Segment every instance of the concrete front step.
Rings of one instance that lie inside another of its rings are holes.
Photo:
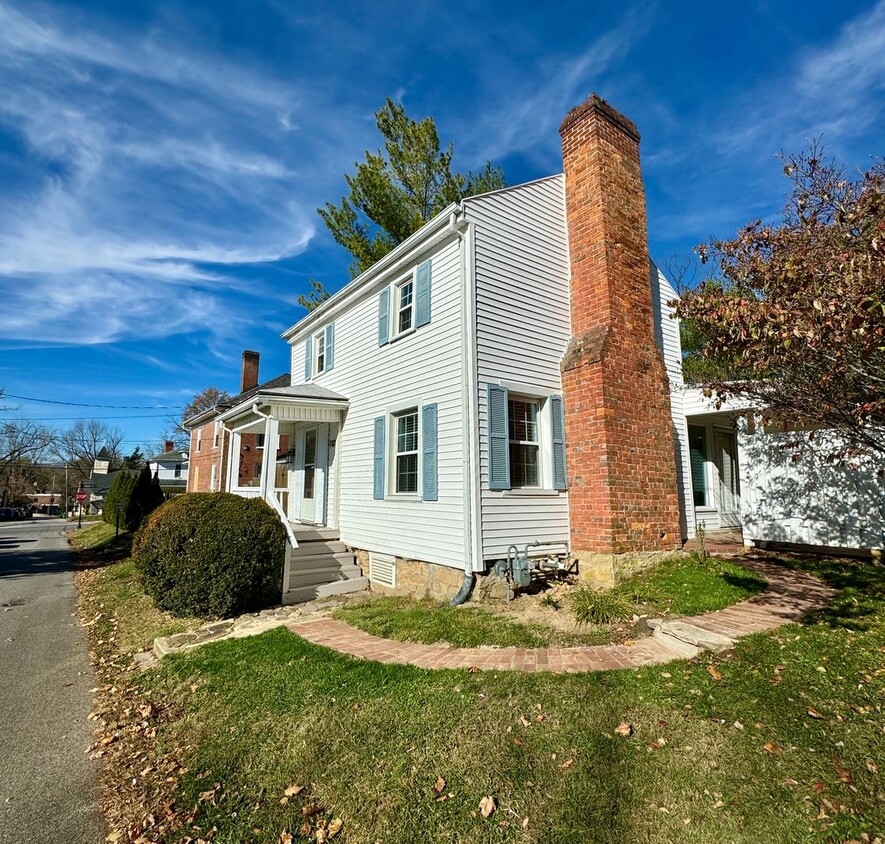
[[[369,582],[367,578],[361,576],[348,579],[310,586],[301,586],[287,591],[283,596],[283,604],[288,605],[310,601],[319,598],[348,593],[362,591],[368,588]]]
[[[300,560],[304,558],[322,555],[329,556],[349,553],[345,544],[338,541],[311,541],[300,545],[296,548],[290,548],[290,559],[295,560]]]
[[[338,529],[304,525],[296,523],[290,523],[296,538],[300,546],[303,542],[322,541],[337,541],[340,536]]]
[[[677,642],[694,652],[688,655],[694,656],[701,650],[711,651],[716,654],[720,654],[730,650],[734,647],[735,641],[727,636],[704,629],[686,621],[674,620],[653,619],[648,621],[648,625],[653,629],[655,637],[666,641],[671,647]]]
[[[339,581],[357,579],[363,576],[361,570],[355,564],[343,567],[332,567],[324,566],[302,570],[294,570],[290,573],[289,584],[289,590],[304,586],[317,585]]]

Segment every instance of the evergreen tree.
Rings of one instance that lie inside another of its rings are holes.
[[[356,163],[356,173],[344,176],[350,191],[338,205],[327,203],[318,212],[334,237],[353,257],[351,268],[352,278],[365,271],[447,206],[463,198],[508,186],[503,171],[487,162],[480,171],[464,174],[452,172],[453,144],[442,150],[433,118],[428,116],[419,121],[412,120],[401,105],[388,98],[384,107],[376,113],[376,124],[384,140],[384,151],[365,152],[365,161]],[[328,297],[320,282],[312,280],[310,296],[299,296],[299,303],[311,311]]]
[[[151,484],[150,507],[144,515],[147,515],[158,507],[163,504],[165,500],[165,496],[162,490],[157,472],[155,472],[153,476]]]
[[[120,527],[125,531],[130,530],[128,519],[128,512],[132,494],[136,481],[135,477],[127,471],[123,470],[117,474],[104,502],[102,517],[104,521],[112,525],[116,525],[117,515],[116,502],[120,503],[119,513]]]
[[[129,505],[127,509],[126,520],[129,530],[133,532],[139,528],[144,517],[151,510],[151,498],[152,474],[148,465],[145,465],[138,477],[129,500]]]

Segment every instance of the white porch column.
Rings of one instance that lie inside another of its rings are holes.
[[[241,442],[239,433],[231,431],[229,438],[229,449],[225,484],[226,483],[225,491],[230,492],[238,485],[239,462]]]
[[[262,458],[262,464],[260,490],[261,497],[266,500],[274,495],[275,479],[276,457],[279,447],[279,421],[275,418],[269,416],[265,421],[264,450]]]

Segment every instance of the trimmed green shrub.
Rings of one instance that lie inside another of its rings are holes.
[[[274,511],[261,499],[246,499],[230,493],[189,493],[169,500],[148,517],[133,543],[133,555],[145,589],[159,608],[178,616],[227,617],[256,610],[280,602],[286,539],[285,528]]]
[[[633,605],[621,595],[612,591],[597,592],[585,586],[578,586],[571,595],[572,609],[578,624],[608,624],[629,618],[633,613]]]

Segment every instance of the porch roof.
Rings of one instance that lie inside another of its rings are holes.
[[[291,411],[300,407],[309,412],[304,414],[304,420],[331,421],[338,418],[340,411],[348,409],[348,398],[318,385],[309,383],[292,386],[277,386],[261,389],[241,402],[222,413],[219,418],[223,421],[233,420],[249,415],[257,419],[254,409],[258,407],[270,407],[270,415],[296,421],[302,416]]]

